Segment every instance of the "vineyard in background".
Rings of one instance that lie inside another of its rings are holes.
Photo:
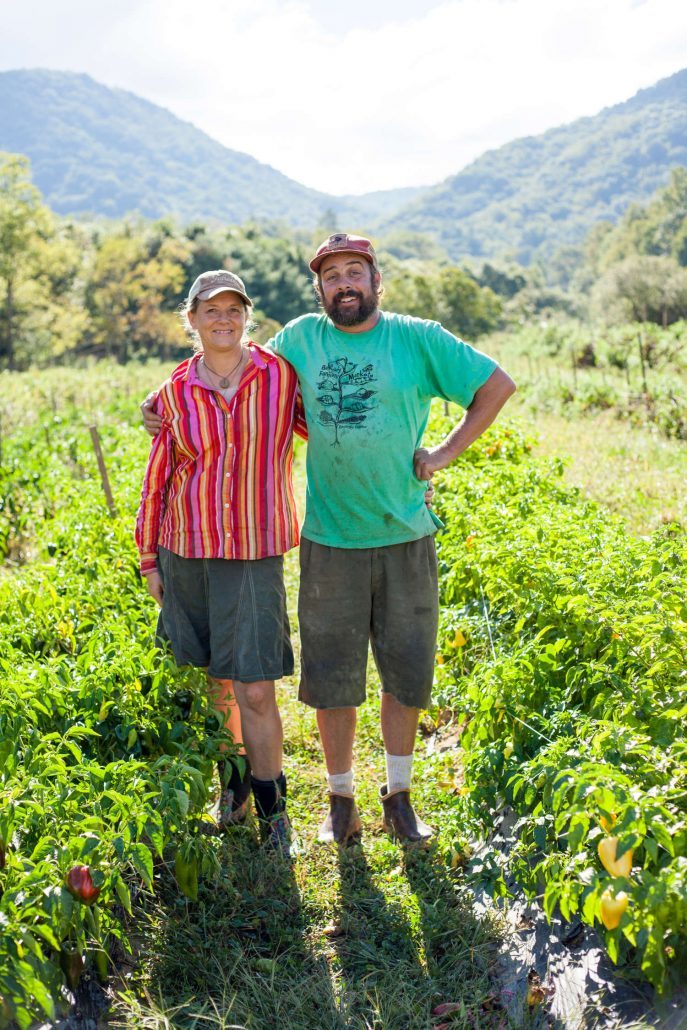
[[[515,331],[494,335],[479,345],[489,353],[493,353],[516,378],[533,416],[542,411],[560,412],[571,418],[607,411],[633,427],[649,427],[668,439],[687,440],[687,323],[681,320],[666,328],[649,323],[629,323],[611,327],[587,326],[578,322],[560,323],[543,321],[540,325],[526,325]]]
[[[683,527],[668,524],[647,541],[632,538],[622,523],[563,485],[560,463],[538,460],[518,426],[505,421],[440,478],[437,506],[448,527],[440,540],[442,615],[436,704],[467,720],[463,736],[465,783],[441,832],[454,854],[466,848],[469,831],[481,836],[506,804],[517,813],[517,845],[507,858],[496,851],[470,872],[503,894],[505,861],[549,913],[577,914],[603,932],[610,955],[664,989],[683,971],[687,946],[687,675],[684,667],[686,538]],[[23,1028],[64,1008],[63,983],[74,983],[85,961],[105,978],[112,949],[125,949],[137,905],[144,904],[162,864],[174,867],[180,888],[192,899],[199,877],[217,874],[217,841],[198,832],[220,740],[198,676],[179,673],[152,645],[153,610],[139,581],[131,530],[149,441],[138,424],[139,397],[162,378],[161,366],[101,364],[92,369],[4,375],[0,416],[0,663],[4,686],[0,701],[0,780],[4,802],[0,820],[0,1026],[14,1016]],[[98,424],[119,514],[107,513],[88,427]],[[629,388],[636,390],[640,354],[628,342]],[[87,865],[91,884],[72,873]],[[438,412],[431,431],[443,431]]]

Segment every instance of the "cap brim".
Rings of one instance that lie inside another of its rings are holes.
[[[219,286],[207,290],[201,291],[196,295],[198,300],[208,300],[222,293],[227,292],[235,293],[244,299],[248,304],[252,306],[252,302],[246,294],[237,289],[230,286]]]
[[[312,272],[317,273],[323,261],[330,256],[345,254],[352,254],[367,261],[377,271],[377,266],[371,257],[367,254],[359,250],[349,249],[333,249],[317,257],[313,258],[309,265]]]

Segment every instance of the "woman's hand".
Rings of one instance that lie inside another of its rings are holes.
[[[161,417],[153,410],[153,406],[156,396],[154,392],[147,395],[140,408],[146,432],[153,437],[157,436],[162,429],[163,421]]]
[[[161,608],[162,607],[164,590],[162,580],[160,575],[156,570],[146,575],[147,586],[150,594]]]

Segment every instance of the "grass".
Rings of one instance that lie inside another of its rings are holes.
[[[625,518],[631,531],[639,535],[648,535],[663,524],[674,521],[687,526],[687,445],[684,441],[670,440],[647,428],[634,428],[605,412],[573,420],[549,413],[540,413],[531,425],[538,438],[538,450],[550,457],[561,457],[566,463],[565,479],[570,483],[580,487],[584,494]]]
[[[540,350],[531,355],[518,349],[523,345],[503,337],[487,341],[484,348],[495,355],[520,385],[520,391],[508,407],[509,413],[517,412],[539,441],[539,452],[566,461],[565,480],[627,520],[629,531],[645,536],[669,521],[687,525],[687,493],[683,487],[687,476],[687,441],[667,437],[656,422],[639,420],[645,406],[639,369],[632,370],[632,388],[627,383],[627,373],[604,363],[599,367],[571,369],[569,351],[552,356]],[[675,414],[685,411],[685,377],[674,368],[672,372],[647,369],[649,391],[653,394],[668,384],[676,400]],[[606,390],[616,403],[626,400],[627,409],[621,418],[617,407],[591,403],[590,398],[603,396]],[[627,417],[631,395],[638,404],[632,420]]]
[[[139,932],[137,964],[127,989],[120,993],[110,1025],[133,1027],[285,1028],[299,1030],[423,1028],[438,1025],[431,1009],[443,1002],[463,1002],[465,1026],[507,1026],[503,1013],[495,1003],[496,986],[491,973],[496,945],[504,932],[488,917],[476,915],[461,873],[450,869],[451,833],[440,831],[431,848],[407,850],[384,834],[377,791],[384,779],[378,715],[378,678],[370,665],[368,700],[360,711],[355,762],[358,800],[364,824],[362,844],[342,851],[317,842],[317,830],[326,808],[325,769],[313,713],[298,702],[296,678],[282,682],[278,695],[285,726],[285,767],[289,784],[289,809],[299,842],[292,863],[265,854],[259,847],[254,824],[233,829],[218,843],[223,874],[217,883],[202,883],[197,904],[181,899],[170,872],[163,872],[155,899]],[[452,785],[458,772],[454,750],[434,755],[422,740],[417,753],[414,794],[419,809],[429,822],[442,825],[441,810],[450,806],[450,794],[437,792],[437,783]],[[287,581],[292,609],[295,601],[296,559],[292,554],[287,561]]]

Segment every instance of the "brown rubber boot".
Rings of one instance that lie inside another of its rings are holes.
[[[410,789],[404,789],[395,790],[389,793],[386,784],[380,790],[380,796],[384,812],[383,823],[385,830],[400,840],[411,843],[415,843],[426,840],[433,835],[434,830],[420,819],[416,814],[410,802]]]
[[[361,831],[361,822],[353,795],[336,793],[329,793],[330,810],[319,830],[318,839],[323,842],[336,844],[343,847],[355,840],[359,840]]]

